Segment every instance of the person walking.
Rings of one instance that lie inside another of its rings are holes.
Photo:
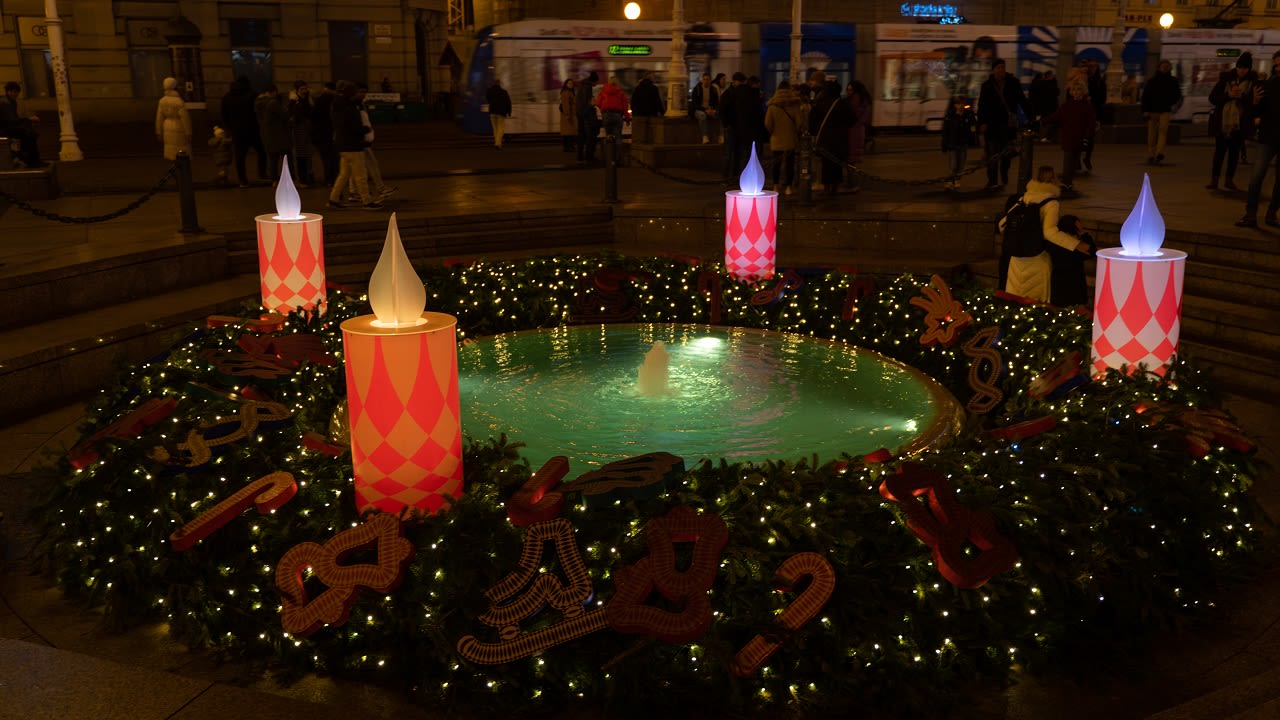
[[[1161,60],[1156,74],[1149,79],[1142,92],[1141,101],[1142,112],[1148,123],[1148,163],[1154,165],[1163,161],[1169,123],[1173,111],[1181,102],[1183,97],[1179,81],[1171,74],[1172,64],[1169,60]]]
[[[361,124],[367,128],[363,138],[363,150],[365,166],[370,184],[371,192],[378,202],[384,200],[396,191],[399,187],[386,185],[380,170],[380,165],[373,148],[375,133],[365,101],[368,91],[368,85],[363,82],[356,82],[355,100],[361,119]],[[353,184],[347,189],[354,194],[358,194]]]
[[[1056,111],[1060,105],[1060,88],[1054,71],[1050,69],[1045,71],[1032,81],[1028,96],[1028,100],[1032,113],[1036,119],[1042,120]],[[1046,143],[1051,141],[1051,134],[1052,128],[1041,122],[1040,130],[1041,134],[1040,141]]]
[[[356,85],[348,81],[340,81],[337,85],[337,97],[333,102],[331,111],[335,145],[340,157],[339,174],[330,192],[328,207],[333,208],[348,207],[342,200],[342,195],[349,183],[353,182],[361,202],[366,209],[378,209],[382,207],[370,194],[365,163],[365,134],[372,129],[363,124],[359,106],[356,100]]]
[[[1021,109],[1026,114],[1026,99],[1017,80],[1006,72],[1006,62],[1002,59],[997,59],[993,62],[991,74],[981,87],[978,108],[979,130],[983,135],[987,173],[987,189],[995,189],[1007,185],[1009,170],[1013,155],[1011,149],[1019,125],[1017,112]]]
[[[1047,303],[1051,297],[1052,263],[1047,244],[1051,243],[1064,249],[1085,254],[1090,252],[1089,244],[1080,239],[1059,229],[1060,213],[1060,188],[1053,167],[1048,165],[1038,167],[1036,178],[1029,180],[1025,192],[1014,205],[1032,206],[1039,205],[1038,212],[1046,248],[1036,255],[1025,257],[1006,256],[1008,264],[1007,274],[1001,284],[1001,289],[1011,294]],[[997,224],[1003,233],[1009,216],[1008,212]]]
[[[313,165],[314,148],[311,140],[311,120],[314,110],[313,102],[309,87],[304,81],[299,80],[294,82],[294,89],[290,96],[288,109],[290,118],[290,128],[292,143],[292,168],[299,188],[314,184]]]
[[[1044,123],[1059,128],[1059,139],[1063,158],[1061,184],[1064,191],[1072,191],[1075,174],[1080,165],[1080,160],[1083,149],[1092,143],[1097,125],[1096,115],[1092,104],[1086,96],[1086,88],[1083,84],[1077,83],[1069,88],[1067,101],[1056,111],[1044,119]]]
[[[764,121],[769,137],[770,147],[775,159],[772,169],[772,180],[775,191],[780,191],[787,195],[792,194],[796,179],[796,153],[802,128],[807,126],[807,108],[796,91],[791,88],[789,81],[784,80],[779,83],[777,91],[768,103]]]
[[[311,116],[311,142],[323,164],[324,182],[327,187],[331,187],[337,179],[339,168],[339,155],[334,144],[334,132],[331,116],[332,104],[337,95],[335,82],[327,80],[322,86],[322,92],[315,98]]]
[[[948,168],[952,179],[944,184],[945,189],[957,190],[960,175],[966,166],[968,148],[978,144],[978,126],[976,114],[967,99],[961,96],[955,96],[952,100],[944,117],[941,132],[942,151],[948,155]]]
[[[493,82],[487,92],[486,97],[490,122],[492,127],[495,149],[502,150],[506,119],[512,115],[512,103],[509,93],[502,87],[499,79],[495,77]]]
[[[575,98],[575,82],[571,77],[563,82],[559,97],[560,131],[564,152],[574,152],[576,147],[576,139],[578,132],[577,126],[578,122]]]
[[[852,168],[861,164],[864,158],[872,112],[872,99],[868,90],[862,82],[854,80],[847,87],[845,102],[849,109],[849,123],[847,147],[848,184],[856,194],[860,189],[857,174]]]
[[[163,80],[164,93],[157,104],[155,123],[156,136],[163,146],[163,155],[167,160],[174,161],[180,151],[191,155],[192,132],[190,119],[185,103],[177,91],[177,80],[171,76]]]
[[[815,145],[821,158],[821,181],[827,196],[836,196],[842,179],[845,160],[848,156],[849,129],[853,119],[848,103],[841,98],[839,84],[834,81],[826,81],[821,94],[810,112],[809,120],[810,132],[815,140]]]
[[[1226,162],[1224,188],[1238,191],[1234,179],[1246,133],[1251,128],[1252,117],[1253,88],[1259,87],[1257,73],[1252,70],[1252,55],[1246,51],[1238,58],[1234,68],[1221,74],[1209,96],[1209,100],[1213,107],[1208,119],[1209,134],[1214,137],[1215,145],[1211,169],[1211,180],[1205,188],[1216,191],[1223,168],[1224,158]]]
[[[738,115],[736,108],[736,96],[740,87],[746,84],[746,76],[741,72],[734,72],[730,86],[719,94],[717,113],[720,120],[722,132],[722,141],[724,146],[722,158],[722,182],[731,184],[735,181],[741,169],[737,167]]]
[[[242,188],[250,186],[246,171],[246,161],[249,150],[253,149],[257,156],[258,181],[269,182],[267,170],[267,157],[260,135],[255,107],[255,99],[247,76],[241,75],[233,83],[229,91],[223,97],[221,107],[223,126],[228,130],[232,137],[236,171]]]
[[[654,82],[652,72],[646,72],[644,76],[632,91],[630,103],[632,115],[636,117],[661,117],[665,111],[665,107],[658,88]]]
[[[606,136],[621,140],[623,125],[630,122],[630,110],[626,94],[619,85],[619,79],[615,76],[610,76],[608,80],[594,100],[595,105],[600,111],[603,128]]]
[[[275,84],[269,84],[266,89],[255,101],[255,110],[268,163],[268,174],[274,186],[278,181],[281,170],[281,158],[287,155],[291,147],[291,138],[288,109]]]
[[[575,104],[576,102],[578,140],[577,147],[577,163],[582,164],[594,163],[597,139],[600,127],[594,102],[594,87],[599,78],[597,72],[593,71],[576,87]]]
[[[1239,227],[1257,228],[1257,210],[1259,203],[1262,183],[1273,160],[1280,155],[1280,49],[1272,57],[1272,71],[1265,83],[1253,90],[1254,109],[1252,120],[1258,131],[1259,147],[1248,189],[1245,214],[1235,225]],[[1280,182],[1275,182],[1264,220],[1268,226],[1280,226],[1277,212],[1280,208]]]
[[[1087,92],[1099,123],[1109,120],[1109,114],[1107,104],[1107,87],[1105,77],[1096,58],[1090,58],[1085,63],[1085,76]],[[1092,159],[1095,146],[1094,142],[1089,142],[1085,148],[1082,160],[1084,174],[1090,174],[1093,168]]]

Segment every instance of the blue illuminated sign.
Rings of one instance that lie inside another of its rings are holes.
[[[940,18],[944,19],[961,18],[958,6],[949,4],[917,3],[903,2],[900,6],[900,15],[904,17],[923,18]]]

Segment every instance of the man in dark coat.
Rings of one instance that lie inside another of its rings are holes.
[[[494,143],[495,148],[501,150],[505,131],[505,120],[512,115],[512,103],[509,93],[501,86],[499,78],[495,78],[486,95],[490,120],[493,131]]]
[[[1253,122],[1258,131],[1259,146],[1258,157],[1254,159],[1253,170],[1247,194],[1245,214],[1235,225],[1239,227],[1257,228],[1257,209],[1260,201],[1261,187],[1272,161],[1280,154],[1280,50],[1273,53],[1271,73],[1261,88],[1253,91],[1254,105]],[[1276,216],[1280,208],[1280,181],[1273,185],[1272,195],[1264,220],[1267,225],[1280,227],[1280,219]]]
[[[336,85],[332,80],[323,84],[323,91],[315,98],[311,116],[311,125],[310,129],[311,141],[324,166],[325,186],[332,186],[337,178],[339,170],[339,155],[334,144],[333,134],[334,130],[331,117],[332,104],[336,96]]]
[[[983,135],[987,165],[987,189],[999,188],[1007,184],[1012,155],[1008,150],[1012,147],[1019,125],[1017,113],[1020,109],[1028,115],[1027,101],[1017,79],[1006,72],[1006,65],[1004,59],[997,59],[993,62],[991,75],[981,86],[978,108],[979,131]]]
[[[745,85],[747,77],[741,72],[735,72],[732,76],[731,85],[721,93],[719,102],[718,115],[721,120],[723,143],[722,180],[727,183],[733,183],[741,168],[737,168],[738,152],[737,146],[739,127],[738,129],[737,94]]]
[[[593,70],[588,76],[578,83],[575,98],[575,103],[578,123],[577,132],[577,160],[579,164],[592,163],[595,159],[595,154],[598,133],[601,125],[597,117],[594,102],[594,88],[600,77]]]
[[[1043,118],[1052,114],[1059,108],[1061,91],[1054,71],[1049,69],[1035,77],[1031,83],[1028,95],[1028,101],[1035,118],[1041,120],[1041,142],[1050,142],[1053,128],[1043,123]]]
[[[636,117],[660,117],[666,111],[658,88],[653,81],[653,73],[648,71],[634,89],[630,100],[632,115]]]
[[[735,116],[735,160],[734,175],[740,174],[750,160],[752,144],[756,143],[758,152],[767,138],[767,132],[764,125],[764,104],[759,77],[752,76],[736,90],[733,96],[733,108]]]
[[[0,134],[19,141],[18,159],[25,167],[41,167],[45,164],[40,160],[37,142],[40,133],[33,126],[40,121],[36,114],[22,115],[18,108],[17,99],[22,90],[19,83],[11,81],[5,84],[5,96],[0,102]],[[8,152],[8,148],[3,148],[2,152]]]
[[[1179,81],[1171,74],[1172,64],[1169,60],[1161,60],[1156,74],[1148,80],[1141,96],[1141,106],[1144,117],[1148,119],[1148,164],[1156,164],[1163,161],[1169,123],[1174,108],[1181,103],[1183,97]]]
[[[270,182],[267,167],[267,156],[261,140],[255,108],[255,97],[250,87],[248,77],[242,75],[234,81],[229,92],[224,95],[221,107],[223,126],[230,132],[233,142],[235,163],[241,187],[248,187],[245,163],[249,149],[254,149],[257,153],[259,181]]]

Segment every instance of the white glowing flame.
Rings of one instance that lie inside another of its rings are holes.
[[[425,288],[413,268],[402,245],[394,212],[390,219],[386,238],[381,255],[370,278],[368,296],[376,318],[373,324],[380,327],[408,327],[422,324],[426,322],[421,316],[425,308]]]
[[[288,165],[287,154],[282,159],[281,175],[277,185],[275,200],[277,213],[274,219],[281,220],[303,220],[300,198],[291,178]]]
[[[760,195],[764,186],[764,172],[757,158],[755,142],[751,147],[750,159],[740,176],[740,191],[747,195]]]
[[[1121,228],[1120,235],[1123,248],[1121,254],[1126,256],[1149,257],[1159,256],[1165,233],[1165,225],[1153,197],[1150,186],[1149,175],[1144,173],[1144,179],[1139,198],[1133,209]]]

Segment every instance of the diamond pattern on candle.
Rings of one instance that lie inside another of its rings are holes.
[[[1119,260],[1099,255],[1099,280],[1095,294],[1095,317],[1093,333],[1093,368],[1095,372],[1105,372],[1108,368],[1133,367],[1143,363],[1150,370],[1162,375],[1176,351],[1180,334],[1180,303],[1184,266],[1182,262],[1131,260]]]
[[[298,308],[310,309],[324,302],[325,278],[322,223],[319,219],[296,222],[265,222],[260,219],[257,224],[260,267],[261,290],[264,308],[272,311],[287,314]]]
[[[776,218],[777,196],[775,192],[754,196],[746,196],[731,192],[726,195],[726,232],[725,236],[726,268],[731,274],[740,279],[766,279],[773,276],[776,263]]]

